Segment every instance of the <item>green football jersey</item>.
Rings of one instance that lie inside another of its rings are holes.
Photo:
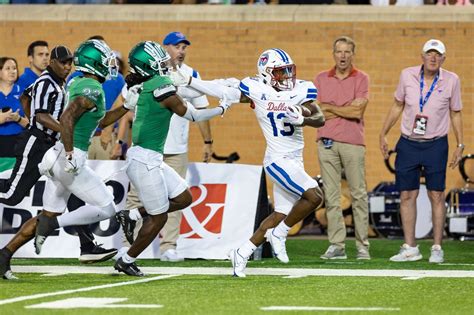
[[[170,122],[173,112],[161,104],[159,100],[176,91],[176,88],[172,85],[172,81],[167,77],[156,76],[143,83],[143,89],[139,96],[135,111],[135,115],[132,130],[132,137],[133,145],[140,146],[163,154],[164,145],[168,134]]]
[[[82,114],[76,122],[74,127],[73,140],[74,141],[73,146],[87,152],[92,137],[100,121],[105,116],[105,95],[102,86],[98,81],[91,78],[81,77],[75,77],[70,83],[67,89],[67,105],[77,97],[83,96],[93,102],[97,106],[92,109]]]

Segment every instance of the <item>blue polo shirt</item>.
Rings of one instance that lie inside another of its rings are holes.
[[[11,91],[8,95],[4,95],[0,90],[0,109],[7,107],[11,108],[14,113],[19,109],[20,116],[25,116],[22,106],[20,102],[20,97],[22,93],[20,86],[15,83]],[[24,130],[22,126],[15,122],[8,122],[0,125],[0,135],[6,136],[11,135],[16,135],[20,133]]]
[[[22,92],[28,87],[36,81],[39,77],[38,75],[29,68],[25,68],[24,73],[21,75],[16,83],[17,84],[20,86],[21,92]]]

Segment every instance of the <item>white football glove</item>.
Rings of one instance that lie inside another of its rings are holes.
[[[64,170],[68,173],[75,174],[79,174],[83,165],[84,165],[85,161],[84,159],[71,153],[67,153],[66,156],[66,160]]]
[[[171,70],[169,76],[173,83],[176,87],[189,85],[190,79],[190,75],[189,75],[182,70],[179,66],[176,66],[176,69]]]
[[[225,112],[231,107],[233,103],[227,100],[225,96],[224,98],[219,101],[219,106],[217,107],[221,107],[223,111],[223,114],[222,112],[221,117],[224,116]]]
[[[143,88],[143,84],[138,84],[128,89],[126,98],[124,103],[123,106],[127,109],[131,111],[134,111],[139,97],[141,92]]]
[[[286,110],[284,121],[289,123],[295,126],[300,126],[304,123],[304,118],[302,114],[302,110],[300,106],[293,105],[289,105]]]

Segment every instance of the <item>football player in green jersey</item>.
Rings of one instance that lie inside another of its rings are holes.
[[[108,76],[115,76],[118,70],[114,54],[104,42],[96,40],[88,40],[81,44],[74,54],[74,65],[85,75],[73,79],[70,83],[67,92],[66,108],[60,119],[61,139],[55,146],[48,150],[38,167],[41,173],[48,176],[43,197],[43,205],[44,209],[38,217],[38,223],[36,227],[35,246],[38,255],[47,236],[59,227],[91,224],[114,216],[116,211],[113,194],[106,186],[100,177],[85,164],[90,140],[97,126],[105,127],[113,123],[131,109],[136,100],[130,101],[135,97],[139,97],[135,89],[130,89],[129,96],[122,107],[105,113],[105,96],[101,84]],[[65,210],[71,192],[86,203],[84,206],[60,216]]]
[[[126,253],[120,252],[121,256],[115,263],[115,269],[132,276],[144,276],[135,263],[136,258],[155,238],[166,222],[170,212],[186,208],[192,201],[192,197],[185,181],[173,169],[163,162],[163,150],[169,127],[171,117],[174,113],[191,121],[204,121],[216,116],[223,115],[230,105],[226,100],[221,101],[219,106],[214,108],[198,110],[191,106],[187,107],[182,98],[176,94],[177,90],[167,75],[173,66],[169,54],[157,43],[150,41],[146,41],[138,44],[130,51],[129,56],[130,73],[126,79],[128,87],[138,84],[142,86],[135,109],[135,115],[132,130],[132,146],[127,153],[128,168],[126,172],[135,188],[148,216],[140,230],[136,239]]]

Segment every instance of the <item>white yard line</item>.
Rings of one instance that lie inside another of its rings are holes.
[[[246,268],[246,275],[259,275],[282,276],[297,278],[309,276],[345,276],[368,277],[386,277],[409,278],[474,278],[474,270],[411,270],[377,269],[320,269],[298,268]],[[13,265],[12,269],[14,273],[72,274],[112,274],[112,267],[63,266],[17,266]],[[169,275],[223,275],[227,276],[232,274],[232,267],[227,268],[219,267],[139,267],[143,272],[150,275],[154,274]]]
[[[78,292],[86,292],[88,291],[104,289],[121,286],[131,285],[149,282],[159,280],[165,279],[173,277],[178,276],[176,273],[172,275],[164,275],[155,277],[147,278],[142,278],[138,280],[134,280],[117,283],[108,284],[83,288],[68,290],[46,293],[37,294],[26,296],[22,296],[8,299],[0,300],[0,305],[2,305],[36,299],[47,297],[62,295],[70,294]],[[58,267],[52,267],[58,269]]]
[[[307,306],[271,306],[267,307],[261,307],[261,310],[266,311],[339,311],[378,311],[400,311],[400,308],[396,308],[374,307],[329,307]]]

